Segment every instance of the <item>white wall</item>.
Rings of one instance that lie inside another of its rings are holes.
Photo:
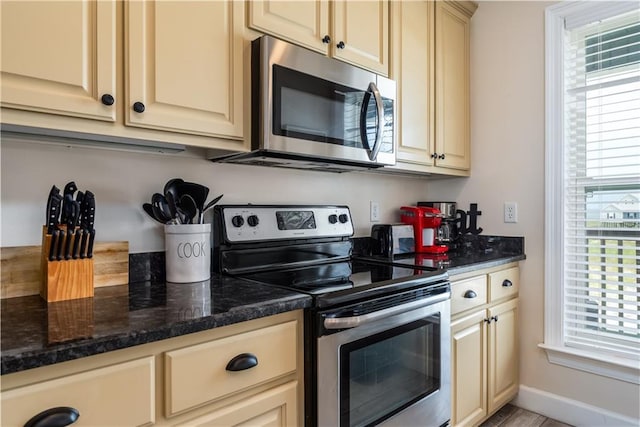
[[[95,193],[97,206],[96,225],[98,241],[129,240],[131,253],[164,250],[162,226],[149,218],[142,210],[142,203],[150,201],[153,192],[162,192],[163,185],[169,178],[178,177],[207,185],[210,189],[211,198],[219,194],[225,194],[220,203],[266,203],[345,204],[350,206],[356,229],[355,236],[369,236],[371,224],[369,220],[369,200],[379,201],[381,211],[381,222],[395,222],[399,220],[398,208],[402,205],[411,204],[426,198],[426,181],[422,179],[356,172],[339,174],[213,163],[201,157],[141,153],[65,146],[9,140],[5,138],[1,145],[1,224],[0,247],[38,245],[41,241],[41,227],[45,222],[46,198],[53,183],[62,189],[66,182],[74,179],[80,190],[88,189]]]
[[[485,233],[503,235],[525,236],[527,260],[521,263],[521,302],[520,306],[521,384],[635,418],[639,417],[640,389],[635,385],[562,367],[548,363],[545,353],[536,346],[543,341],[544,195],[544,8],[554,2],[481,2],[472,20],[471,41],[471,88],[472,178],[461,180],[432,181],[427,188],[431,198],[452,198],[464,207],[476,201],[482,213],[479,222]],[[504,224],[502,210],[504,201],[517,201],[519,222],[515,224]]]

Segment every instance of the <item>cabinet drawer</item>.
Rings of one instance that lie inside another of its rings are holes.
[[[2,426],[22,426],[35,415],[48,409],[58,407],[73,407],[80,413],[76,426],[118,426],[125,425],[134,426],[155,423],[155,390],[154,357],[145,358],[89,371],[2,392]]]
[[[519,268],[517,267],[508,269],[489,274],[490,292],[490,300],[491,302],[516,295],[519,293]]]
[[[453,315],[467,310],[476,307],[486,304],[488,302],[487,293],[487,282],[486,275],[483,275],[452,283],[452,289],[451,310]]]
[[[166,414],[168,417],[185,410],[249,388],[295,371],[297,367],[297,320],[280,324],[165,353]],[[239,371],[226,371],[227,363],[242,353],[250,353],[256,357],[258,364],[248,369]]]

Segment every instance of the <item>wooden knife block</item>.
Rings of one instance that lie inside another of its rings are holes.
[[[62,301],[83,298],[94,297],[94,262],[93,258],[61,260],[62,261],[49,261],[48,256],[50,251],[51,239],[51,235],[47,233],[47,227],[43,225],[41,263],[42,278],[40,292],[41,297],[48,302]],[[65,243],[63,238],[60,244]],[[59,227],[64,231],[64,226]]]

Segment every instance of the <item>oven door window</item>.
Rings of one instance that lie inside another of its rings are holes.
[[[280,66],[273,65],[273,134],[299,139],[362,149],[372,149],[376,138],[378,120],[385,120],[380,152],[393,152],[393,100],[382,98],[384,114],[382,118],[378,117],[375,100],[368,88],[352,88]]]
[[[440,389],[440,313],[429,317],[340,346],[340,426],[370,426],[378,423]]]

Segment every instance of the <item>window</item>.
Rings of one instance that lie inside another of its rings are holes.
[[[552,362],[640,384],[640,73],[640,8],[637,2],[564,2],[548,8],[546,12],[546,147],[545,314],[545,347]]]

